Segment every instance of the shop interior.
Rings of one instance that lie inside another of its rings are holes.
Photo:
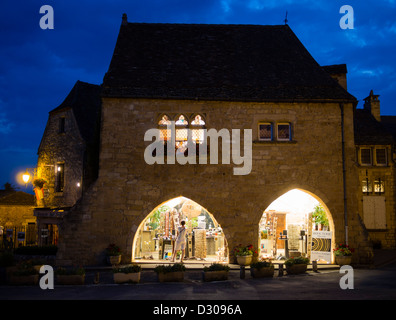
[[[324,209],[316,199],[307,193],[296,189],[286,193],[273,202],[264,212],[259,225],[260,257],[265,259],[267,258],[277,261],[285,260],[291,257],[304,256],[323,264],[331,263],[331,232],[328,218]]]
[[[153,262],[170,261],[172,258],[173,248],[177,234],[177,230],[182,220],[186,221],[187,237],[184,262],[228,262],[227,244],[221,227],[216,221],[211,214],[200,205],[189,199],[182,197],[178,197],[167,202],[156,208],[144,221],[138,231],[137,238],[135,244],[134,260],[142,262]],[[181,257],[177,256],[176,261]]]

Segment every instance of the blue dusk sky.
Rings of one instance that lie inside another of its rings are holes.
[[[38,149],[48,117],[48,112],[58,106],[65,98],[77,80],[100,85],[110,62],[120,26],[123,13],[127,13],[129,22],[165,23],[242,24],[275,25],[283,24],[287,10],[289,26],[320,65],[347,64],[348,91],[358,99],[360,109],[363,99],[368,96],[371,89],[380,96],[382,115],[396,115],[396,0],[342,0],[172,0],[168,1],[154,0],[86,0],[82,1],[68,0],[2,0],[0,18],[1,43],[0,47],[0,189],[7,181],[24,191],[32,191],[18,184],[16,179],[17,173],[36,166]],[[44,5],[51,5],[54,11],[54,29],[41,30],[39,23],[44,14],[40,14],[40,8]],[[353,8],[353,29],[342,29],[339,22],[346,13],[340,13],[340,8],[346,4]]]

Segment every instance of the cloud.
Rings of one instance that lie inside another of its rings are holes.
[[[5,113],[0,113],[0,133],[3,134],[7,134],[11,132],[13,126],[14,128],[15,124],[9,121],[6,117]]]

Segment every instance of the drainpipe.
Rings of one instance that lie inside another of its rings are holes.
[[[343,198],[344,206],[344,216],[345,236],[345,244],[348,245],[348,224],[347,207],[347,203],[346,182],[346,178],[345,157],[345,150],[344,129],[344,104],[340,102],[339,107],[340,105],[341,115],[341,128],[342,148],[342,159],[343,179],[343,192],[344,200]]]

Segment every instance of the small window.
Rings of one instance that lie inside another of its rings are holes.
[[[371,181],[367,178],[363,180],[362,181],[362,192],[367,194],[372,192],[372,185]]]
[[[278,123],[277,126],[277,140],[282,141],[290,141],[291,139],[291,132],[290,123]]]
[[[270,123],[259,123],[259,140],[262,141],[272,141],[272,137],[273,133],[272,128],[272,124]]]
[[[57,132],[61,133],[65,133],[65,117],[60,117],[59,120],[59,131]]]
[[[375,152],[376,158],[376,165],[382,166],[386,166],[387,164],[387,157],[386,148],[376,148]]]
[[[202,144],[204,139],[204,134],[205,122],[202,117],[202,116],[198,114],[194,118],[191,122],[192,134],[192,140],[197,144]]]
[[[360,151],[360,164],[363,165],[372,165],[372,161],[371,150],[370,148],[361,148]]]
[[[188,129],[188,122],[185,116],[183,115],[179,115],[176,121],[176,136],[175,138],[176,148],[179,152],[184,153],[187,149]]]
[[[172,124],[171,123],[170,119],[167,115],[163,115],[160,120],[159,119],[158,125],[160,132],[160,139],[165,142],[164,143],[168,140],[170,140],[170,131],[167,126]]]
[[[56,166],[56,192],[63,192],[64,188],[64,164],[62,163],[58,163]]]
[[[376,179],[374,183],[374,192],[380,194],[385,192],[384,187],[384,181],[380,179]]]

